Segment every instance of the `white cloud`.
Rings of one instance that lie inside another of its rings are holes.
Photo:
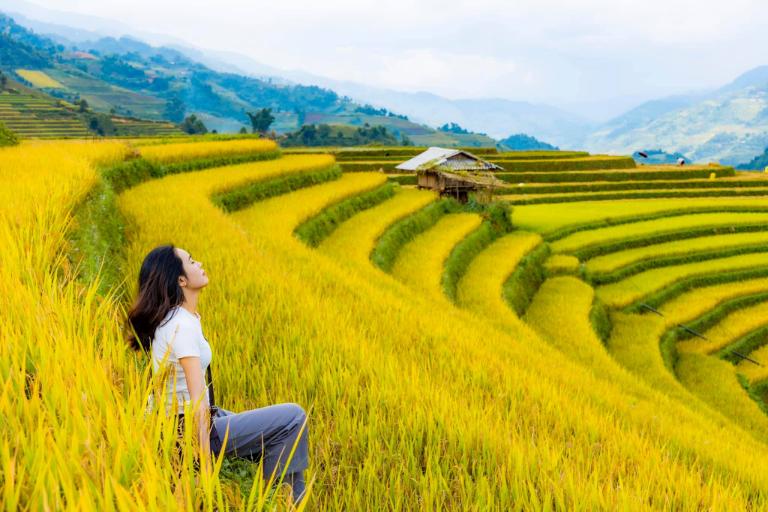
[[[411,90],[423,89],[455,97],[497,96],[523,100],[573,102],[619,97],[638,97],[719,85],[750,68],[768,62],[763,50],[768,46],[768,10],[764,0],[580,0],[478,0],[471,2],[436,0],[391,0],[387,3],[371,0],[287,0],[275,1],[231,0],[208,1],[198,0],[74,0],[63,4],[54,0],[33,0],[46,7],[118,20],[140,31],[184,40],[201,47],[242,53],[273,67],[304,70],[317,74],[392,88]]]

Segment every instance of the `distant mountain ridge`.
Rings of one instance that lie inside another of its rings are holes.
[[[643,147],[659,147],[668,152],[675,152],[684,154],[694,161],[716,161],[731,165],[749,161],[768,147],[768,66],[762,66],[744,73],[728,84],[716,90],[692,95],[671,97],[646,103],[600,126],[586,137],[583,142],[585,148],[591,151],[629,153]]]
[[[33,69],[42,71],[62,86],[45,92],[72,102],[85,99],[94,110],[157,120],[165,118],[178,123],[185,114],[196,113],[210,129],[221,131],[237,131],[249,124],[246,112],[262,108],[272,108],[276,119],[273,128],[280,132],[294,131],[304,124],[338,124],[359,127],[382,125],[398,139],[408,139],[417,144],[438,144],[450,146],[495,146],[495,140],[484,135],[472,133],[459,134],[445,133],[384,110],[369,108],[329,89],[313,85],[304,85],[244,75],[236,72],[214,70],[177,49],[151,46],[131,37],[109,37],[75,43],[60,35],[54,40],[37,34],[19,25],[10,17],[0,14],[0,68],[18,80],[27,83],[16,71],[20,69]]]
[[[585,149],[595,153],[631,154],[644,148],[659,148],[670,154],[682,154],[694,161],[719,161],[726,164],[741,164],[763,154],[768,144],[768,65],[754,68],[717,89],[665,97],[646,102],[606,122],[595,123],[557,107],[503,99],[448,99],[426,92],[403,92],[321,77],[300,71],[279,70],[237,53],[196,49],[180,44],[157,48],[132,38],[102,38],[83,43],[96,32],[41,22],[36,25],[60,34],[46,44],[52,46],[70,44],[69,36],[77,40],[74,44],[100,52],[137,53],[145,62],[157,54],[189,61],[188,68],[170,69],[181,78],[173,81],[171,89],[183,93],[186,107],[199,113],[211,127],[232,131],[247,123],[241,114],[247,108],[274,105],[277,111],[275,127],[280,131],[294,130],[302,123],[335,123],[353,126],[382,123],[396,134],[405,134],[417,144],[436,145],[491,145],[513,133],[522,133],[566,149]],[[169,92],[137,87],[129,81],[119,82],[120,76],[96,76],[98,81],[111,83],[107,96],[118,89],[126,100],[121,113],[162,117],[164,104],[171,99]],[[293,102],[277,100],[269,94],[244,94],[241,90],[251,88],[292,96],[287,91],[303,91],[310,95]],[[367,116],[355,110],[366,104],[407,115],[409,121],[383,116]],[[489,133],[489,138],[475,133],[470,136],[439,131],[434,128],[450,121],[476,132]],[[6,55],[0,54],[0,66],[12,66]],[[97,97],[94,106],[103,110],[110,107]],[[108,22],[100,35],[111,30]],[[223,83],[220,78],[237,76]],[[151,71],[156,64],[150,63],[146,70]],[[138,62],[128,62],[129,66],[142,65]]]

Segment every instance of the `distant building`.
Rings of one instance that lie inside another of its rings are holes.
[[[462,150],[432,147],[413,158],[396,166],[397,170],[416,172],[418,179],[418,188],[425,188],[434,190],[443,195],[454,197],[461,202],[467,202],[469,192],[488,190],[504,184],[492,175],[493,171],[504,170],[500,166],[481,159],[470,153]]]

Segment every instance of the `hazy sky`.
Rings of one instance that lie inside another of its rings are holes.
[[[589,103],[634,102],[661,95],[722,85],[746,70],[768,62],[768,2],[764,0],[642,0],[523,1],[479,0],[460,2],[445,0],[340,0],[218,1],[186,0],[79,0],[69,1],[35,0],[35,4],[51,9],[118,21],[149,40],[148,33],[159,34],[153,42],[175,37],[202,48],[236,51],[272,67],[300,70],[332,78],[409,91],[425,90],[452,98],[469,97],[497,97],[572,106]],[[0,5],[17,4],[19,0],[0,0]]]

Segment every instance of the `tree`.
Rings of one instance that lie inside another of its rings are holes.
[[[7,86],[7,82],[8,80],[6,75],[0,71],[0,91],[4,90]]]
[[[240,134],[247,134],[247,128],[244,126],[242,126],[239,131]]]
[[[95,132],[99,135],[104,136],[113,135],[115,132],[115,128],[111,118],[109,115],[97,113],[89,113],[88,126],[90,130]]]
[[[186,107],[184,103],[179,97],[174,97],[166,103],[164,114],[164,117],[175,123],[180,123],[184,118]]]
[[[18,144],[19,140],[16,134],[10,130],[0,121],[0,147],[5,146],[9,146]]]
[[[193,114],[186,117],[180,125],[180,129],[186,133],[191,134],[202,134],[209,133],[203,122]]]
[[[252,126],[252,133],[266,133],[275,118],[272,114],[272,108],[264,108],[254,112],[246,112],[247,116],[248,116]]]
[[[88,102],[84,99],[80,99],[77,103],[78,109],[78,111],[82,113],[87,111],[89,107],[89,106]]]

